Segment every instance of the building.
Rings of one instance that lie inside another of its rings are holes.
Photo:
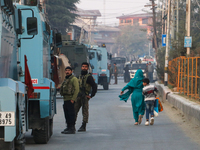
[[[78,8],[76,13],[80,16],[78,17],[77,17],[75,21],[68,30],[68,35],[70,35],[70,39],[72,40],[76,40],[80,42],[80,43],[84,42],[85,43],[89,43],[91,40],[91,33],[92,29],[96,26],[96,21],[98,16],[99,18],[101,15],[101,14],[99,10],[85,10]]]
[[[71,26],[69,30],[68,31],[68,35],[70,35],[70,39],[73,40],[79,41],[81,43],[96,45],[106,44],[106,45],[108,52],[112,52],[113,47],[115,43],[115,39],[119,33],[120,31],[120,29],[115,27],[105,26],[100,26],[96,24],[97,17],[100,17],[101,15],[100,11],[98,10],[83,10],[78,8],[77,11],[77,13],[79,16]]]
[[[112,53],[113,51],[112,52],[115,42],[116,42],[115,39],[120,33],[120,29],[116,27],[106,26],[95,26],[91,32],[92,36],[91,34],[91,43],[95,44],[100,45],[104,43],[105,44],[108,51],[108,52]]]
[[[141,28],[146,29],[147,29],[147,34],[150,34],[151,32],[151,28],[153,27],[149,26],[152,24],[152,14],[148,13],[142,13],[144,14],[139,14],[127,15],[123,15],[116,18],[119,19],[119,27],[130,25],[134,26],[135,25],[139,25]]]

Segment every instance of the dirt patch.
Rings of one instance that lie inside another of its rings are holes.
[[[164,110],[170,119],[180,127],[185,133],[185,134],[198,144],[200,147],[200,140],[199,136],[200,132],[200,126],[194,124],[189,121],[180,110],[175,107],[167,102],[163,103]]]

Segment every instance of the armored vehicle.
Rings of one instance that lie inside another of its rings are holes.
[[[109,82],[110,74],[108,68],[108,61],[111,60],[112,55],[108,53],[106,48],[105,44],[103,44],[100,46],[95,45],[91,46],[93,48],[89,50],[90,54],[89,55],[91,67],[92,65],[93,71],[92,73],[96,83],[103,86],[104,90],[108,90],[109,88]]]
[[[69,63],[70,63],[72,68],[73,68],[75,76],[77,76],[78,77],[81,73],[81,64],[84,62],[88,62],[89,64],[88,51],[88,50],[86,46],[75,41],[65,40],[63,40],[62,43],[63,47],[61,49],[61,54],[63,54],[69,59]],[[65,39],[64,35],[62,39]]]

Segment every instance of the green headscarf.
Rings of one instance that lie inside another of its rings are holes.
[[[127,102],[128,99],[132,92],[133,92],[134,88],[143,88],[143,84],[142,80],[144,79],[143,73],[141,69],[137,70],[137,71],[133,79],[131,79],[131,81],[126,85],[129,86],[128,91],[122,95],[119,95],[120,100],[123,101]]]
[[[131,79],[131,80],[127,85],[134,88],[142,88],[143,87],[143,83],[142,80],[144,79],[143,72],[141,69],[138,69],[133,79]]]

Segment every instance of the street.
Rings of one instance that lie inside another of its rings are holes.
[[[159,114],[159,116],[155,118],[155,124],[152,126],[145,126],[145,117],[141,125],[135,126],[132,111],[131,103],[130,98],[127,103],[119,100],[118,96],[122,88],[126,85],[122,80],[118,80],[120,84],[116,85],[110,85],[110,90],[103,90],[102,86],[98,86],[98,91],[95,97],[90,100],[89,111],[89,122],[87,125],[87,131],[82,133],[76,132],[76,134],[70,135],[61,134],[61,132],[65,127],[63,109],[62,110],[63,99],[57,99],[57,114],[54,118],[54,132],[48,144],[43,144],[39,145],[35,144],[32,137],[30,131],[26,135],[26,150],[93,150],[134,150],[138,149],[143,150],[199,150],[200,148],[198,144],[196,143],[183,132],[181,128],[168,117],[165,110]],[[77,131],[81,125],[82,121],[82,115],[80,110],[79,114],[78,119],[76,126]]]

